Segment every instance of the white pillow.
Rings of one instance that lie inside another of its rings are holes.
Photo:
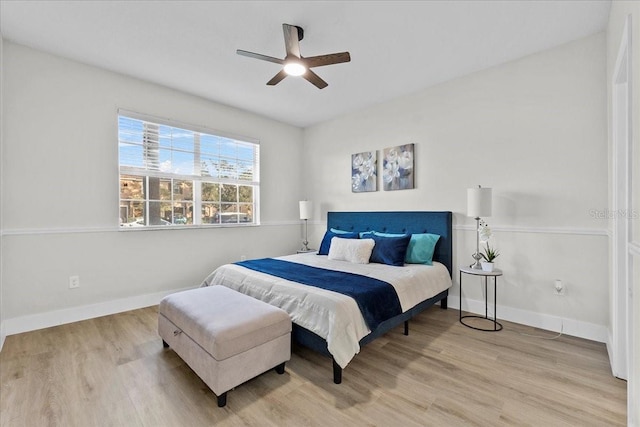
[[[373,239],[347,239],[336,237],[332,237],[328,255],[328,259],[333,260],[341,260],[361,264],[368,264],[375,242]]]

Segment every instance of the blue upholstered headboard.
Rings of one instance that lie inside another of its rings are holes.
[[[328,212],[327,223],[327,229],[333,228],[341,230],[359,232],[372,230],[389,233],[429,233],[441,235],[436,247],[433,259],[445,265],[452,275],[452,213],[448,211],[435,212],[429,211],[385,211],[383,212]]]

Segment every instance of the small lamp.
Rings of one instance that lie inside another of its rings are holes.
[[[474,217],[476,221],[476,251],[472,256],[475,261],[470,267],[474,269],[481,269],[480,259],[482,258],[479,250],[480,234],[480,221],[481,217],[487,217],[492,215],[492,188],[482,188],[479,184],[477,188],[469,188],[467,191],[467,217]]]
[[[312,215],[312,201],[299,201],[299,207],[300,219],[305,220],[305,237],[301,251],[311,251],[308,247],[308,219],[310,219]]]
[[[300,61],[296,59],[288,60],[284,63],[283,71],[289,75],[294,76],[300,76],[307,72],[307,67]]]

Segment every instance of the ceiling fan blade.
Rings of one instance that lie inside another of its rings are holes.
[[[308,68],[310,68],[341,63],[348,62],[351,60],[349,52],[343,52],[339,53],[336,53],[304,58],[304,61]]]
[[[267,85],[275,85],[281,81],[286,77],[287,77],[287,73],[283,70],[282,70],[276,74],[271,80],[267,82]]]
[[[246,51],[237,49],[237,54],[248,57],[252,58],[266,61],[279,64],[283,64],[284,61],[281,59],[268,56],[256,53]]]
[[[287,24],[283,24],[283,30],[285,42],[287,57],[292,56],[299,58],[301,57],[299,44],[299,40],[301,40],[300,34],[297,26]]]
[[[328,86],[328,83],[326,82],[316,74],[312,71],[309,69],[301,76],[305,79],[316,86],[317,88],[322,89]]]

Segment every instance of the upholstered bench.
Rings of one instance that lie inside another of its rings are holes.
[[[176,293],[165,297],[160,303],[158,325],[158,331],[165,347],[171,347],[206,384],[216,394],[219,407],[225,406],[227,391],[273,368],[280,374],[284,373],[285,362],[290,359],[291,349],[291,319],[285,311],[258,300],[222,286],[212,286]]]

